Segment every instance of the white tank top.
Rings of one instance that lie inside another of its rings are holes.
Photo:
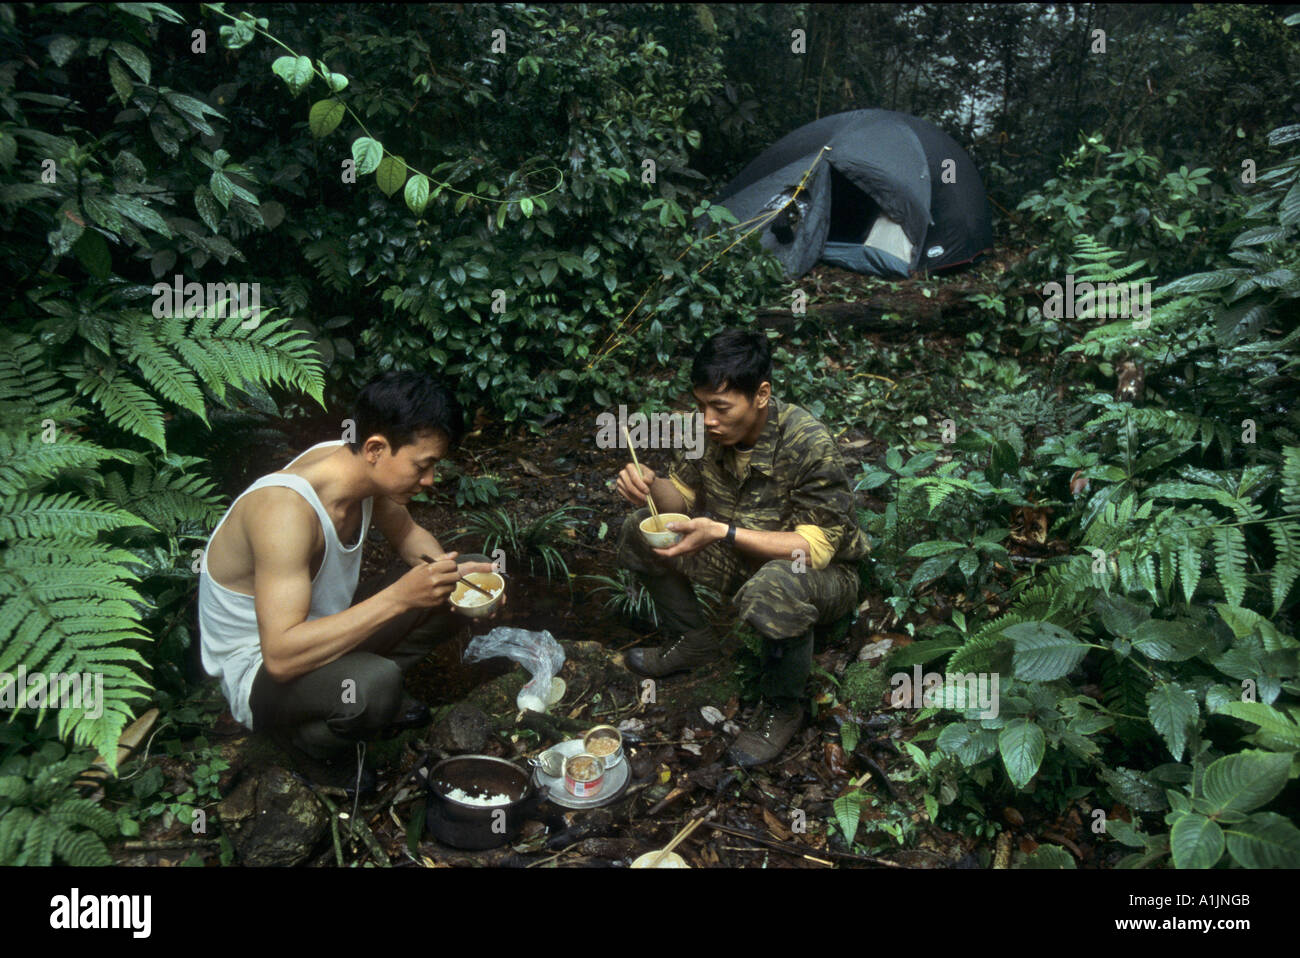
[[[372,497],[363,500],[360,533],[354,546],[344,547],[330,518],[308,480],[293,474],[269,474],[253,482],[232,504],[218,524],[201,556],[198,605],[202,662],[206,673],[220,678],[223,692],[235,719],[251,730],[253,725],[249,699],[253,682],[263,659],[253,596],[230,590],[213,579],[208,570],[208,553],[213,539],[238,501],[252,491],[270,486],[284,486],[296,490],[312,505],[320,520],[325,540],[324,559],[312,583],[311,600],[307,622],[349,609],[359,580],[363,545],[367,537],[373,506]],[[315,449],[342,445],[342,440],[321,442],[294,459],[290,466]]]

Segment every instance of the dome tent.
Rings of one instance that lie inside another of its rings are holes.
[[[872,108],[823,117],[786,135],[752,161],[712,202],[728,209],[741,223],[780,210],[761,230],[761,244],[780,259],[789,277],[801,276],[820,260],[862,273],[900,277],[969,263],[992,248],[991,216],[979,171],[968,155],[946,133],[918,117]],[[811,166],[803,191],[795,198],[796,189]],[[757,224],[751,223],[734,229],[749,230]],[[829,148],[814,165],[824,146]]]

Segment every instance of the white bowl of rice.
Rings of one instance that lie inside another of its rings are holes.
[[[499,607],[504,593],[505,582],[503,577],[496,573],[475,572],[466,574],[463,578],[491,592],[491,597],[479,592],[462,582],[457,585],[450,597],[451,605],[460,613],[469,617],[482,617],[490,615]]]

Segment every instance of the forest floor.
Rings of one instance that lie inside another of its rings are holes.
[[[492,422],[478,410],[473,430],[453,456],[459,476],[493,477],[502,495],[498,502],[520,527],[563,506],[573,507],[579,520],[562,531],[559,549],[567,569],[548,578],[539,558],[532,568],[509,568],[509,604],[490,624],[472,622],[407,675],[407,689],[433,709],[435,724],[371,746],[380,777],[379,791],[327,830],[311,810],[301,852],[287,859],[323,865],[370,861],[400,865],[619,866],[664,845],[691,819],[708,818],[677,850],[694,867],[1005,867],[1013,846],[1025,854],[1049,840],[1098,865],[1079,806],[1053,817],[1009,807],[968,815],[969,829],[935,827],[924,804],[927,781],[906,743],[933,722],[916,723],[914,711],[890,708],[888,679],[879,668],[879,709],[854,709],[835,694],[846,667],[911,643],[881,595],[866,593],[848,633],[819,640],[811,691],[813,716],[776,761],[754,770],[730,765],[725,748],[752,711],[735,664],[736,638],[715,666],[658,681],[653,702],[643,701],[641,680],[622,665],[628,647],[660,641],[652,623],[617,611],[589,576],[613,576],[616,534],[629,507],[611,488],[623,456],[595,446],[595,410],[582,410],[550,424],[540,436]],[[525,759],[596,724],[621,724],[629,738],[630,785],[614,803],[598,809],[573,811],[544,803],[511,844],[484,852],[456,851],[423,835],[423,793],[411,774],[424,759],[449,753],[447,715],[457,703],[472,703],[487,716],[486,738],[471,751],[506,758],[525,768]],[[206,685],[189,704],[203,717],[192,725],[203,752],[176,749],[154,760],[178,795],[194,771],[195,754],[226,763],[205,795],[209,816],[237,819],[232,792],[248,807],[265,801],[277,815],[291,815],[284,798],[249,791],[269,767],[293,765],[264,735],[250,733],[233,720],[214,682]],[[460,658],[471,636],[499,626],[548,631],[564,645],[566,694],[545,723],[517,712],[513,698],[528,675],[505,658],[465,665]],[[212,864],[260,860],[247,842],[198,837],[173,814],[148,821],[140,836],[113,849],[120,864]],[[251,449],[231,464],[222,491],[233,497],[257,476],[272,471],[329,434],[322,422],[295,422],[278,443]],[[458,539],[468,511],[454,505],[454,482],[445,482],[410,505],[413,516],[449,549],[484,551],[482,537]],[[851,421],[833,427],[850,476],[884,456],[886,443]],[[967,344],[963,334],[939,332],[926,334],[926,353],[955,363]],[[382,573],[396,557],[391,547],[373,531],[361,577]],[[813,273],[814,282],[850,300],[860,277],[824,268]],[[853,808],[833,805],[841,795],[856,796],[859,826],[851,848],[838,824]],[[897,294],[899,310],[921,309],[923,296],[913,288]],[[659,472],[667,469],[667,454],[650,450],[643,459]],[[847,750],[840,731],[846,721],[858,726],[857,742]],[[278,834],[257,839],[277,849],[291,840]],[[884,504],[861,492],[862,508],[880,511]],[[332,800],[339,811],[348,806],[339,792]],[[863,333],[887,341],[900,333]],[[725,607],[716,619],[726,631]]]

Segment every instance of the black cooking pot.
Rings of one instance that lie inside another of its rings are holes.
[[[439,842],[459,849],[478,850],[498,847],[517,838],[524,821],[537,811],[538,798],[530,773],[503,759],[482,755],[463,755],[444,759],[427,770],[426,785],[429,794],[426,815],[427,831]],[[473,805],[448,797],[446,793],[457,788],[470,795],[508,794],[513,799],[509,804],[494,806]]]

